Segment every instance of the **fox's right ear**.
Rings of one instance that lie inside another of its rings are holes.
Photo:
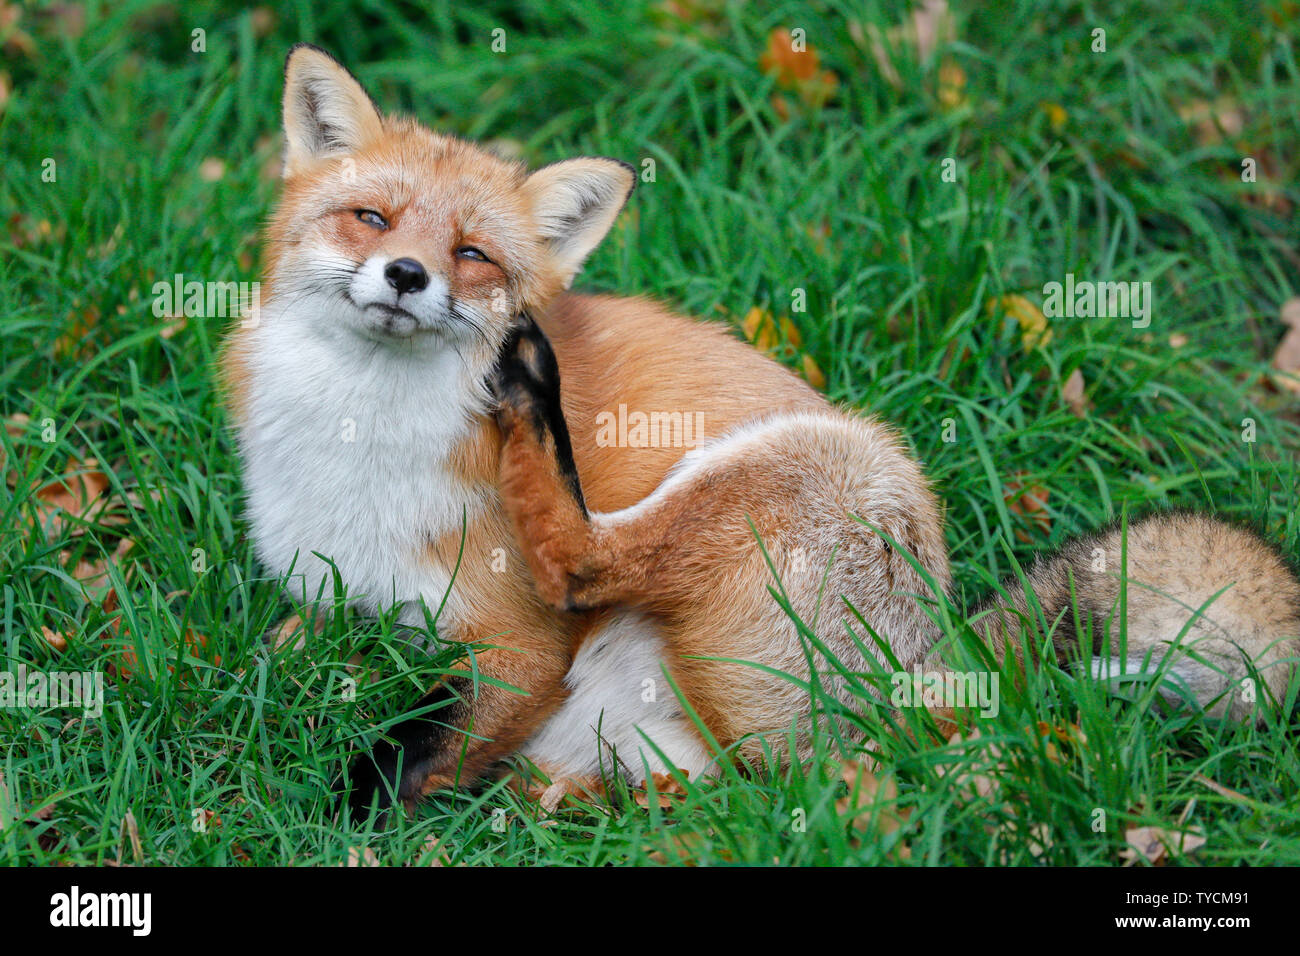
[[[378,109],[356,79],[328,53],[310,44],[297,44],[289,52],[285,66],[285,86],[283,104],[283,122],[286,144],[284,175],[288,177],[303,171],[321,160],[354,152],[382,133],[382,122]]]

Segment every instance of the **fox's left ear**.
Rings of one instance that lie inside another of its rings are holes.
[[[529,175],[523,187],[532,199],[533,212],[542,238],[547,242],[567,288],[585,260],[605,236],[634,188],[636,180],[634,167],[616,160],[594,157],[585,157],[559,162],[542,168]]]
[[[382,119],[372,100],[351,73],[326,52],[309,44],[299,43],[292,48],[286,60],[283,108],[283,122],[286,142],[285,173],[287,177],[307,169],[318,161],[354,152],[371,140],[382,136]]]

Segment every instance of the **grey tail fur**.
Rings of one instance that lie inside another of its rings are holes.
[[[1094,676],[1111,680],[1127,674],[1163,672],[1168,679],[1182,685],[1210,715],[1242,720],[1259,718],[1259,708],[1284,696],[1300,656],[1300,580],[1276,550],[1254,532],[1219,519],[1191,512],[1153,514],[1128,525],[1126,543],[1120,526],[1075,539],[1053,554],[1039,559],[1025,574],[1061,659],[1072,655],[1080,641],[1091,640]],[[1003,586],[1011,602],[997,593],[973,615],[974,626],[1001,656],[1009,645],[1019,655],[1024,621],[1038,619],[1017,579]],[[1126,646],[1121,649],[1121,575],[1127,567],[1123,614],[1127,621]]]

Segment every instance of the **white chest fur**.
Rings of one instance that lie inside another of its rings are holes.
[[[346,330],[324,335],[319,325],[289,313],[268,309],[254,335],[250,364],[251,390],[239,439],[257,554],[267,568],[282,575],[293,569],[288,588],[299,598],[314,599],[323,582],[326,599],[333,593],[331,568],[315,552],[334,561],[353,604],[370,609],[423,598],[435,608],[448,586],[448,576],[425,558],[427,541],[459,530],[466,516],[470,521],[483,503],[448,471],[446,457],[484,407],[481,388],[454,349],[429,346],[416,350],[369,342]]]

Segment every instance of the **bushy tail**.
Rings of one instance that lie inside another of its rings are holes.
[[[1241,720],[1259,716],[1257,708],[1268,700],[1261,681],[1274,699],[1282,699],[1300,657],[1300,581],[1276,551],[1252,531],[1197,513],[1177,512],[1150,516],[1128,525],[1126,540],[1121,527],[1075,539],[1054,554],[1039,559],[1025,575],[1052,634],[1059,657],[1067,658],[1079,642],[1091,640],[1095,675],[1108,680],[1135,673],[1154,673],[1172,650],[1163,670],[1168,679],[1181,683],[1211,715]],[[983,605],[975,618],[975,627],[1001,654],[1008,645],[1019,651],[1023,620],[1037,619],[1018,580],[1003,587],[1011,601],[999,594]],[[1120,615],[1127,619],[1126,646],[1121,648]],[[1127,578],[1126,594],[1121,595],[1121,578]]]

